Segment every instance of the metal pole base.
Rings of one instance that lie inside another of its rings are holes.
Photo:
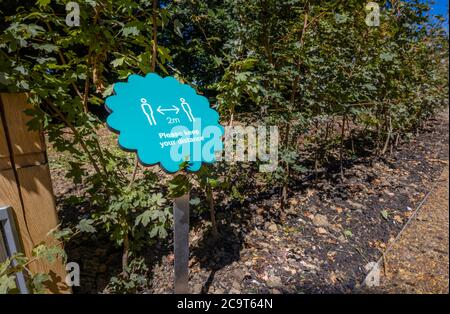
[[[175,199],[173,207],[174,211],[174,294],[187,294],[188,290],[189,270],[188,271],[189,251],[189,193]]]

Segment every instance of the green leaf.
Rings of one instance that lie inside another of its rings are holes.
[[[15,275],[3,275],[1,276],[0,277],[0,294],[6,294],[11,291],[11,290],[16,289],[16,282]]]
[[[51,1],[52,0],[37,0],[36,3],[40,8],[43,8],[49,5]]]
[[[70,237],[73,233],[71,229],[69,228],[65,228],[60,230],[55,230],[52,234],[55,239],[62,240],[66,240],[70,239]]]
[[[45,293],[46,291],[45,286],[45,282],[46,282],[52,279],[51,278],[49,274],[39,273],[32,277],[31,284],[31,288],[32,286],[33,293],[40,294]]]
[[[175,33],[180,37],[183,38],[183,33],[182,35],[181,29],[183,26],[183,25],[177,18],[174,22],[174,29]]]
[[[140,222],[145,228],[148,225],[151,220],[152,211],[151,210],[147,210],[140,215],[136,217],[135,223],[136,227]]]
[[[348,230],[344,230],[343,233],[346,237],[352,237],[353,235],[352,231],[347,229]]]
[[[200,200],[197,196],[196,198],[191,199],[189,202],[190,204],[194,206],[199,205],[201,201]]]
[[[169,181],[169,192],[170,196],[176,198],[176,197],[180,197],[186,194],[191,190],[192,186],[187,176],[181,174],[177,175],[173,178],[173,179]]]
[[[5,273],[8,268],[9,268],[11,263],[11,259],[9,259],[7,258],[4,262],[0,263],[0,275],[3,275],[4,271]]]
[[[139,35],[140,31],[139,30],[136,26],[130,26],[128,27],[124,27],[122,30],[122,34],[126,37],[131,36],[129,35],[135,36]]]
[[[44,244],[40,244],[33,248],[32,252],[33,256],[44,259],[49,262],[51,263],[55,261],[58,257],[62,258],[65,262],[67,256],[65,252],[61,247],[57,246],[48,246]]]
[[[32,44],[32,47],[38,50],[40,50],[51,53],[59,50],[58,46],[57,46],[53,44],[48,43],[44,44]]]
[[[108,96],[112,95],[114,90],[113,87],[114,89],[114,84],[109,84],[111,85],[108,85],[102,94],[102,97],[105,98]]]
[[[248,72],[241,72],[243,73],[238,73],[236,76],[237,83],[238,82],[242,82],[246,81],[248,76]]]
[[[158,233],[158,229],[157,227],[153,227],[150,231],[149,236],[152,238],[156,237]]]
[[[122,65],[124,63],[125,57],[121,57],[116,59],[111,62],[111,65],[115,68]],[[111,88],[111,94],[112,92],[112,87]],[[111,86],[113,85],[109,85]]]
[[[380,54],[380,58],[384,61],[388,62],[393,60],[395,56],[395,54],[387,52],[387,53],[384,52]]]
[[[338,24],[342,24],[347,22],[348,18],[349,17],[345,14],[341,14],[337,13],[335,15],[335,20]]]
[[[93,225],[94,221],[95,220],[89,219],[83,219],[79,222],[78,227],[78,228],[81,232],[94,233],[96,232],[96,230]]]
[[[166,230],[163,226],[160,226],[158,227],[159,231],[159,238],[163,239],[163,238],[167,237],[168,234]]]

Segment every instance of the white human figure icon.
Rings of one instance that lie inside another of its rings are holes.
[[[144,113],[146,116],[150,125],[155,125],[157,124],[155,119],[154,116],[153,110],[150,104],[148,104],[146,99],[145,98],[141,98],[141,108]]]
[[[193,122],[194,120],[194,119],[190,105],[186,102],[184,98],[180,98],[181,104],[181,106],[183,110],[186,114],[190,122]]]

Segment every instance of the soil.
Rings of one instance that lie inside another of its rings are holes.
[[[335,168],[325,169],[317,179],[303,178],[291,184],[286,218],[281,219],[277,215],[281,204],[278,191],[256,195],[243,202],[218,209],[220,239],[213,243],[210,236],[210,225],[203,220],[193,218],[190,237],[190,293],[348,293],[363,292],[361,285],[367,273],[365,266],[371,262],[376,262],[402,229],[448,163],[448,110],[430,119],[421,130],[408,141],[400,144],[389,156],[382,158],[371,156],[358,157],[345,164],[345,180],[340,180]],[[105,234],[85,235],[66,247],[70,261],[79,262],[81,267],[81,287],[73,289],[75,293],[93,293],[102,292],[111,276],[120,273],[121,252],[119,248],[112,247]],[[167,240],[146,249],[147,263],[151,268],[148,293],[173,293],[173,260],[171,234]],[[71,216],[86,213],[86,207],[75,208],[68,206],[66,200],[68,196],[82,192],[83,186],[75,186],[64,178],[65,170],[59,163],[61,157],[49,149],[49,156],[55,193],[62,222],[68,221]],[[446,233],[438,241],[449,241]],[[386,292],[395,292],[397,288],[386,288]],[[446,253],[448,266],[448,245]]]

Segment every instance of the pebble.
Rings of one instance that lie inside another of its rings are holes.
[[[271,224],[267,227],[268,231],[273,232],[277,232],[278,230],[278,228],[276,224],[273,223]]]
[[[324,215],[320,214],[316,214],[313,219],[312,221],[315,226],[318,227],[324,227],[329,226],[328,218]]]
[[[352,207],[355,209],[363,209],[364,207],[365,206],[361,204],[356,202],[350,201],[352,200],[347,200],[347,203]]]
[[[269,287],[271,288],[275,288],[280,287],[282,286],[282,282],[280,277],[274,275],[270,275],[266,282]]]
[[[239,282],[241,282],[246,277],[246,273],[241,269],[235,269],[232,274],[234,279],[238,281]]]

